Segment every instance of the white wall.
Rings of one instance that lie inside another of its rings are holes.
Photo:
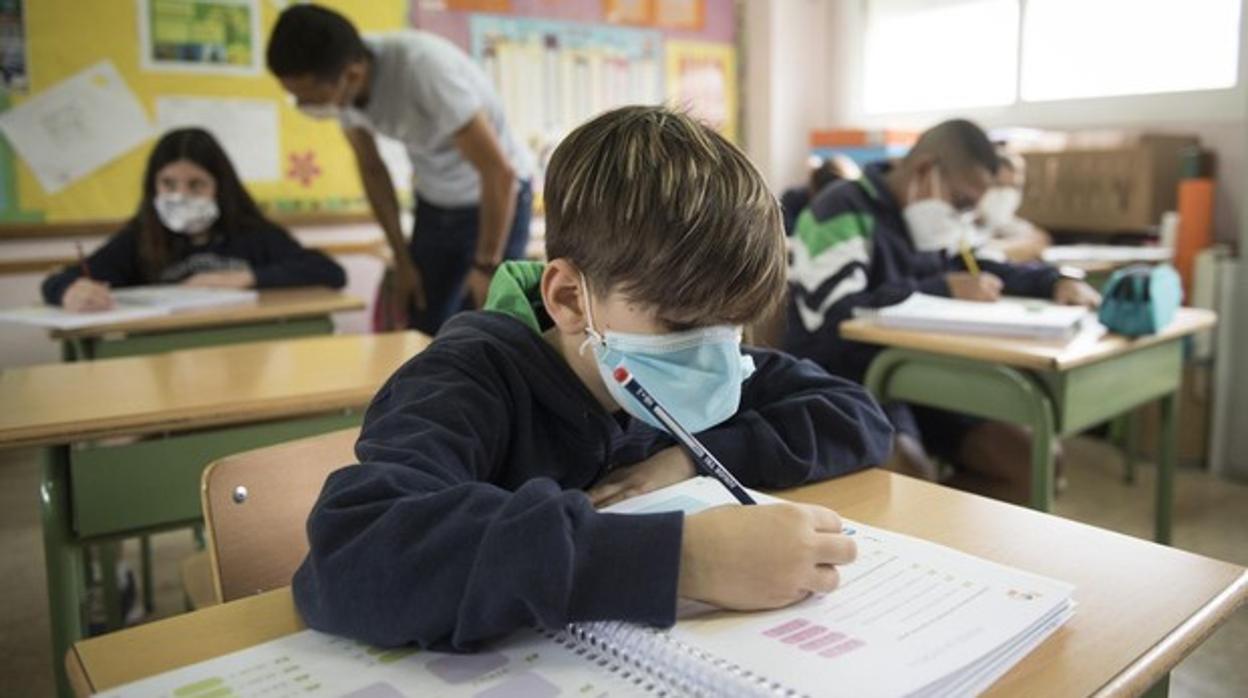
[[[867,114],[863,109],[861,80],[864,30],[864,4],[859,0],[779,0],[747,5],[767,5],[778,20],[796,25],[791,33],[771,42],[772,100],[791,97],[794,102],[771,107],[771,130],[790,130],[802,142],[802,149],[773,147],[768,165],[774,173],[801,177],[811,119],[814,127],[924,128],[952,116],[971,118],[986,127],[1019,126],[1056,129],[1121,128],[1195,134],[1218,155],[1218,183],[1215,206],[1215,235],[1226,243],[1238,239],[1248,178],[1245,119],[1248,114],[1248,52],[1241,48],[1240,85],[1234,89],[1190,93],[1022,103],[999,107],[890,114]],[[1248,47],[1248,11],[1241,14],[1241,44]],[[751,84],[747,83],[747,100],[755,100]],[[786,81],[798,83],[793,89],[779,89]],[[793,4],[802,7],[800,12],[786,12]]]
[[[1219,357],[1219,360],[1233,362],[1232,385],[1215,387],[1231,391],[1229,410],[1230,416],[1226,447],[1227,469],[1233,476],[1241,480],[1248,480],[1248,406],[1248,361],[1244,360],[1248,353],[1248,216],[1241,220],[1239,245],[1240,261],[1238,272],[1239,289],[1235,303],[1236,311],[1233,328],[1233,348],[1229,356]],[[1248,200],[1248,182],[1241,186],[1240,193],[1244,200]],[[1248,145],[1240,150],[1241,158],[1248,159]],[[1241,72],[1241,81],[1246,77]]]
[[[826,115],[841,98],[837,89],[816,89],[812,77],[818,73],[823,62],[824,28],[831,24],[835,4],[825,0],[744,0],[741,9],[743,20],[745,149],[775,191],[805,180],[809,131],[826,123]]]

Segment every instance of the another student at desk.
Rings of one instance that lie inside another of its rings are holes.
[[[958,251],[970,232],[969,219],[999,167],[999,157],[983,130],[966,120],[952,120],[927,130],[903,160],[868,164],[861,179],[834,184],[816,197],[799,219],[794,240],[785,349],[800,357],[810,358],[834,374],[861,381],[879,347],[843,340],[837,327],[857,309],[892,305],[917,292],[981,301],[995,301],[1003,294],[1052,299],[1066,304],[1098,305],[1099,294],[1082,281],[1063,278],[1054,267],[980,261],[983,273],[970,273]],[[899,433],[895,466],[934,480],[937,474],[928,452],[953,462],[959,469],[952,484],[1016,502],[1028,501],[1030,436],[1020,427],[915,406],[885,405]]]
[[[343,269],[323,253],[303,248],[288,232],[265,217],[241,183],[225,151],[210,133],[197,127],[170,131],[158,141],[148,160],[144,176],[142,198],[134,218],[82,263],[71,265],[45,279],[41,288],[45,302],[75,311],[97,311],[112,307],[111,288],[152,284],[172,284],[243,289],[320,285],[340,289],[346,281]]]
[[[665,108],[637,106],[610,111],[573,131],[555,150],[546,176],[548,264],[507,262],[493,281],[486,310],[452,317],[430,347],[402,367],[379,392],[366,414],[356,453],[362,463],[331,474],[308,521],[310,553],[294,577],[293,590],[300,612],[311,627],[384,645],[412,643],[468,649],[480,641],[535,624],[554,629],[573,621],[614,619],[661,625],[674,623],[677,595],[731,608],[754,609],[780,606],[837,586],[836,565],[852,561],[856,550],[833,511],[806,505],[730,506],[693,514],[615,515],[595,508],[694,476],[693,462],[609,376],[618,365],[667,377],[646,387],[746,485],[784,488],[856,470],[886,459],[893,437],[885,415],[862,388],[784,354],[740,347],[742,324],[764,313],[784,295],[785,244],[777,202],[745,155],[710,128]]]
[[[1000,160],[994,183],[981,198],[977,210],[977,224],[984,238],[978,252],[986,257],[994,256],[1005,261],[1016,262],[1040,261],[1043,252],[1051,243],[1051,238],[1047,232],[1017,215],[1022,199],[1025,180],[1025,161],[1018,154],[1005,151],[1002,147],[999,151]]]
[[[808,180],[805,184],[788,188],[780,195],[780,202],[784,218],[784,228],[786,235],[792,235],[799,215],[822,190],[838,181],[857,178],[861,175],[861,171],[855,163],[845,156],[840,154],[827,157],[811,156]]]

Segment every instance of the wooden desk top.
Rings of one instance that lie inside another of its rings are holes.
[[[60,444],[109,436],[145,434],[305,415],[365,405],[390,375],[409,358],[425,348],[431,340],[416,331],[374,335],[333,335],[183,350],[154,355],[0,370],[0,447]]]
[[[1092,342],[1085,342],[1077,338],[1067,344],[1041,342],[1033,340],[975,335],[904,330],[880,327],[869,319],[857,318],[840,323],[840,332],[843,338],[866,343],[911,349],[938,354],[986,361],[1021,368],[1048,371],[1063,371],[1104,360],[1125,353],[1169,341],[1213,327],[1216,323],[1216,314],[1208,310],[1192,308],[1181,308],[1169,326],[1159,333],[1134,339],[1111,334]]]
[[[82,328],[53,330],[49,333],[55,339],[98,337],[108,334],[133,334],[163,332],[229,325],[255,323],[324,315],[337,312],[361,310],[366,307],[365,301],[336,290],[319,287],[260,290],[258,301],[254,304],[232,306],[205,310],[179,312],[168,315],[116,322]]]
[[[1076,584],[1076,615],[993,687],[992,695],[1120,695],[1140,693],[1169,671],[1248,598],[1248,573],[1243,568],[1130,537],[877,470],[872,470],[786,493],[787,498],[829,505],[852,519],[945,544],[982,557]],[[69,676],[81,696],[258,644],[302,629],[288,588],[76,643],[66,658]]]

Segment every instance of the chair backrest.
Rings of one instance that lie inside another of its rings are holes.
[[[358,427],[237,454],[215,461],[204,470],[201,483],[201,495],[217,601],[224,602],[288,585],[308,550],[305,523],[327,477],[333,472],[356,461],[353,448],[359,434]]]

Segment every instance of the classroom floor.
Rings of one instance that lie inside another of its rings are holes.
[[[0,452],[0,579],[4,580],[0,604],[0,696],[33,697],[52,695],[42,547],[37,512],[38,461],[35,450]],[[1123,485],[1121,457],[1113,447],[1087,437],[1067,442],[1069,488],[1056,501],[1056,514],[1142,537],[1151,536],[1153,479],[1151,468],[1141,467],[1136,485]],[[1180,548],[1248,566],[1248,486],[1221,482],[1199,471],[1181,471],[1177,479],[1175,542]],[[1181,664],[1172,675],[1171,694],[1174,698],[1217,698],[1248,695],[1248,667],[1243,650],[1248,644],[1248,610],[1243,609]],[[190,532],[174,532],[155,537],[157,616],[170,615],[183,609],[178,561],[193,550]],[[137,544],[126,547],[132,566],[137,570]]]

